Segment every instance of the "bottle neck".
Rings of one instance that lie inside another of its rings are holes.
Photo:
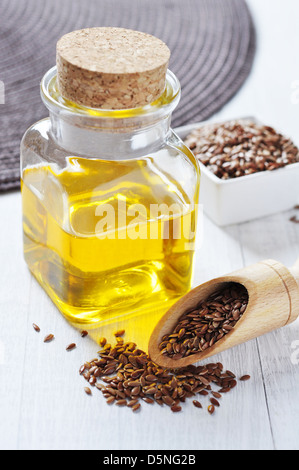
[[[99,158],[115,160],[134,158],[151,153],[159,149],[165,141],[170,130],[171,114],[164,116],[160,119],[144,123],[141,119],[129,127],[124,127],[123,119],[107,122],[98,121],[96,127],[93,119],[92,124],[86,118],[77,116],[74,120],[55,112],[50,112],[51,126],[51,136],[57,144],[67,152],[92,158]]]
[[[75,103],[70,102],[61,96],[57,83],[56,66],[47,72],[41,83],[41,96],[50,113],[51,124],[51,137],[61,148],[70,153],[87,157],[116,160],[134,158],[151,153],[160,148],[170,132],[171,114],[178,104],[180,97],[180,83],[174,74],[168,70],[166,76],[166,83],[164,92],[157,101],[144,107],[124,110],[106,110],[83,107]]]

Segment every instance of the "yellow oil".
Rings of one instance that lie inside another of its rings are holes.
[[[22,187],[24,242],[25,259],[31,271],[63,314],[73,323],[94,325],[123,317],[158,310],[165,311],[179,297],[188,291],[191,285],[196,219],[195,207],[181,188],[165,174],[161,175],[151,158],[115,162],[80,158],[68,157],[66,166],[62,171],[54,164],[36,166],[23,171]],[[143,211],[128,212],[128,208],[135,204],[142,205]],[[107,211],[100,211],[109,206],[116,217],[107,220]],[[153,205],[158,205],[160,210],[154,217],[152,212]],[[164,208],[175,207],[172,212]]]

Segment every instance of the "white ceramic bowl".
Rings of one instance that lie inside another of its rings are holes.
[[[200,202],[203,206],[204,211],[218,226],[223,226],[240,223],[267,216],[276,213],[292,209],[295,205],[299,203],[299,163],[295,163],[274,171],[265,171],[228,180],[222,180],[214,175],[206,166],[200,163],[201,171],[201,179]],[[173,129],[184,140],[191,131],[205,125],[214,124],[213,121],[192,124]],[[257,123],[261,122],[254,117],[244,117],[237,120],[249,119]]]

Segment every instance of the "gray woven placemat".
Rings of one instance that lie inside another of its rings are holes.
[[[19,187],[19,145],[23,134],[28,126],[47,115],[47,111],[41,102],[39,94],[39,82],[44,73],[55,64],[55,45],[60,36],[72,30],[96,26],[118,26],[148,32],[164,40],[172,51],[170,67],[179,78],[182,86],[182,98],[180,104],[173,117],[172,125],[176,126],[195,121],[206,119],[225,104],[238,90],[250,72],[255,50],[255,34],[253,24],[245,1],[240,0],[37,0],[1,0],[0,33],[0,80],[5,84],[5,104],[0,104],[0,192]]]

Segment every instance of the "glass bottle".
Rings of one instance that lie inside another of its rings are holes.
[[[63,97],[58,88],[56,66],[46,73],[41,83],[41,97],[49,112],[49,117],[38,122],[27,130],[21,144],[21,176],[25,259],[32,273],[62,313],[73,323],[96,325],[102,321],[130,315],[137,312],[146,313],[154,308],[167,308],[191,288],[196,228],[196,210],[199,192],[199,166],[193,155],[170,128],[171,114],[180,99],[180,85],[174,74],[168,70],[163,94],[152,103],[139,108],[116,110],[97,109],[76,104]]]

